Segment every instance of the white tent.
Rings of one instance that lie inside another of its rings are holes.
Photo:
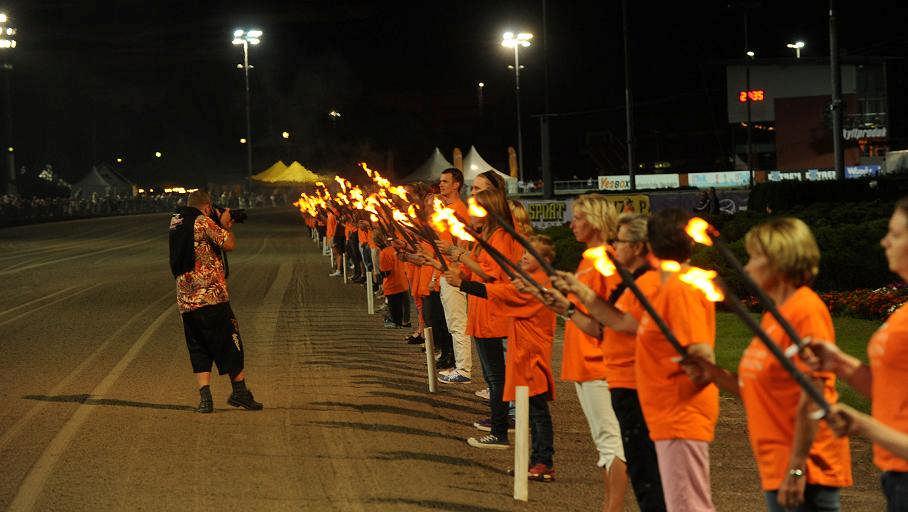
[[[403,183],[421,181],[426,181],[430,182],[438,180],[442,171],[453,166],[442,154],[437,146],[432,154],[421,166],[401,180]]]
[[[517,179],[499,171],[493,167],[481,157],[475,147],[472,144],[463,160],[463,171],[465,184],[471,184],[477,175],[490,170],[493,171],[503,178],[508,187],[508,191],[512,193],[516,191]]]

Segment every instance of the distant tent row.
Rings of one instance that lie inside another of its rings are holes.
[[[294,161],[288,166],[281,161],[278,161],[266,170],[252,176],[253,180],[265,183],[279,185],[296,185],[313,184],[318,181],[322,181],[324,179],[314,173],[298,162]]]
[[[505,180],[509,190],[516,190],[517,179],[499,171],[493,167],[481,157],[475,147],[471,145],[466,155],[463,159],[463,172],[465,185],[471,184],[475,177],[482,173],[490,170],[496,173]],[[430,182],[437,181],[442,171],[453,166],[442,154],[437,147],[425,162],[414,171],[403,179],[403,182],[425,181]]]
[[[116,195],[123,197],[132,197],[135,193],[135,185],[121,175],[107,164],[101,164],[92,167],[90,171],[78,182],[72,186],[73,194],[83,197],[88,197],[94,194],[103,196]]]

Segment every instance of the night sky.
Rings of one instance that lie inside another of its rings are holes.
[[[230,44],[235,27],[256,27],[264,31],[261,45],[251,48],[255,168],[260,171],[278,159],[299,160],[317,172],[352,172],[352,163],[364,159],[386,168],[391,153],[398,176],[412,170],[438,145],[449,159],[452,148],[475,144],[488,162],[506,171],[506,146],[516,145],[512,64],[514,55],[498,43],[505,28],[534,32],[534,46],[521,52],[525,158],[528,176],[538,175],[539,129],[535,115],[544,111],[542,1],[377,2],[351,1],[248,2],[19,0],[4,5],[19,33],[13,57],[12,90],[17,164],[31,169],[50,163],[62,176],[76,181],[95,162],[112,162],[116,156],[126,157],[125,174],[138,182],[220,183],[244,172],[244,103],[240,48]],[[828,57],[827,2],[701,2],[629,2],[634,89],[641,162],[672,160],[676,167],[721,165],[731,148],[719,133],[726,130],[724,60],[743,56],[743,10],[737,4],[757,4],[751,15],[751,44],[760,59],[792,56],[784,44],[802,38],[807,44],[802,58]],[[595,176],[602,161],[619,168],[624,158],[624,69],[620,1],[548,1],[549,98],[552,112],[596,111],[552,121],[553,167],[557,178]],[[908,40],[903,28],[908,10],[890,2],[841,2],[840,45],[844,55],[878,55],[898,58],[890,82],[905,83],[901,70]],[[672,156],[672,139],[697,146],[697,158]],[[483,116],[479,115],[476,82],[485,81]],[[590,140],[599,141],[597,159],[589,155]],[[338,109],[344,116],[333,123],[327,112]],[[280,139],[283,130],[293,133],[289,144]]]

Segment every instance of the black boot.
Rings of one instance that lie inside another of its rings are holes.
[[[198,408],[197,407],[196,412],[201,413],[213,413],[213,401],[210,389],[210,386],[206,385],[199,389],[200,396],[200,400]]]
[[[263,410],[263,404],[255,401],[252,392],[246,388],[244,379],[240,381],[232,381],[233,391],[227,402],[231,406],[244,408],[248,410]]]

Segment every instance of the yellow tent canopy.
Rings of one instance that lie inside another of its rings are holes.
[[[288,166],[281,161],[277,161],[276,163],[271,166],[267,169],[259,173],[252,176],[252,179],[259,181],[268,182],[273,182],[273,178],[283,173],[288,167]]]
[[[323,180],[322,178],[308,169],[295,160],[280,173],[270,177],[269,183],[281,183],[297,185],[310,184]]]

